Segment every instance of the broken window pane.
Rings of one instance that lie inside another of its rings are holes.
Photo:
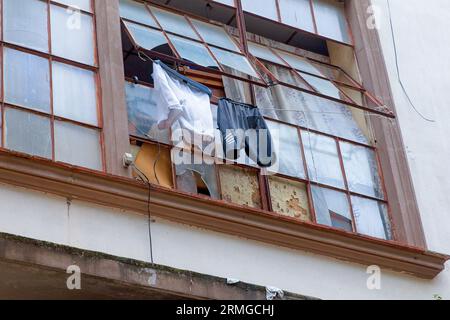
[[[294,177],[302,178],[306,178],[301,147],[297,128],[276,122],[272,121],[266,121],[273,139],[277,161],[274,166],[269,169],[270,171]]]
[[[261,208],[262,206],[258,177],[255,171],[240,168],[236,166],[228,165],[220,165],[219,170],[220,182],[222,194],[222,199],[240,205],[257,208]]]
[[[348,29],[344,7],[344,3],[340,3],[334,0],[314,0],[313,6],[317,24],[318,32],[319,34],[332,39],[343,42],[349,43],[350,41]]]
[[[220,199],[218,188],[216,170],[213,159],[202,156],[200,153],[192,153],[189,151],[173,149],[172,160],[177,159],[183,159],[183,161],[174,161],[176,172],[177,189],[189,193],[209,196],[214,199]]]
[[[143,3],[138,2],[130,0],[120,0],[120,16],[124,18],[154,27],[159,28],[151,15]]]
[[[205,67],[214,67],[218,68],[218,65],[209,53],[205,46],[201,43],[196,42],[186,39],[177,36],[169,35],[169,37],[175,48],[181,56],[184,59]]]
[[[153,97],[154,91],[153,89],[147,86],[126,82],[125,85],[127,108],[128,112],[129,132],[132,135],[141,137],[145,139],[149,139],[169,144],[170,142],[170,137],[169,130],[159,130],[157,127],[157,121],[158,115],[155,114],[156,107],[155,102]]]
[[[310,4],[310,0],[280,0],[279,2],[282,22],[297,28],[311,32],[315,32],[313,19]]]
[[[53,62],[52,66],[53,80],[53,100],[54,114],[65,118],[97,126],[98,122],[97,95],[95,76],[94,72],[58,62]]]
[[[273,211],[278,213],[304,221],[312,222],[312,220],[309,205],[308,195],[306,185],[302,183],[276,177],[270,177],[269,180],[270,193],[271,197]]]
[[[152,50],[157,47],[167,44],[167,40],[163,33],[159,31],[149,28],[136,24],[124,21],[125,25],[138,45],[147,50]]]
[[[308,168],[309,175],[310,179],[316,182],[339,188],[345,188],[345,185],[343,177],[337,148],[335,140],[331,138],[313,133],[304,131],[302,131],[302,136]]]
[[[277,7],[276,6],[275,0],[243,0],[242,3],[243,10],[244,10],[269,19],[278,21]]]
[[[154,144],[145,144],[133,151],[136,156],[135,164],[151,183],[160,185],[169,188],[173,188],[172,166],[170,150],[162,146]],[[135,173],[136,177],[139,176]]]
[[[5,147],[11,150],[26,153],[32,155],[50,159],[52,158],[52,151],[51,132],[50,119],[27,112],[9,108],[5,108]]]
[[[195,19],[191,19],[193,24],[200,34],[204,40],[206,42],[210,44],[218,46],[230,50],[239,52],[239,49],[235,42],[233,41],[224,29],[224,28]]]
[[[370,236],[387,240],[391,240],[392,236],[387,207],[384,203],[355,196],[351,198],[356,225],[358,233]]]
[[[95,170],[102,170],[102,161],[100,139],[99,131],[75,125],[65,122],[55,121],[55,160],[58,161],[70,164]]]
[[[55,5],[51,5],[51,25],[52,53],[58,56],[79,62],[89,65],[95,65],[94,48],[94,35],[93,18],[89,15],[82,13],[75,14],[67,9]]]
[[[224,65],[232,68],[252,76],[257,77],[259,76],[257,74],[245,56],[216,48],[211,46],[211,50],[219,62]]]
[[[354,192],[377,198],[383,199],[383,191],[381,185],[381,180],[379,175],[377,162],[375,154],[373,150],[364,147],[342,142],[340,143],[343,157],[344,165],[350,190]]]
[[[8,42],[45,52],[48,52],[47,5],[44,1],[30,0],[3,0],[4,34],[4,40]]]
[[[7,48],[4,48],[4,78],[5,102],[49,113],[50,111],[50,91],[49,60],[23,52]]]
[[[200,40],[198,36],[192,28],[184,16],[173,13],[153,7],[151,7],[151,10],[160,24],[162,26],[163,30],[171,32],[191,38],[196,40]]]
[[[347,194],[329,189],[321,188],[317,186],[312,186],[312,193],[316,215],[317,223],[344,230],[351,232],[353,231],[351,212]]]

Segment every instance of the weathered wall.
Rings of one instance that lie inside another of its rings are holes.
[[[450,2],[446,0],[421,1],[417,0],[404,1],[400,0],[389,0],[392,16],[401,79],[413,103],[422,115],[435,122],[426,121],[414,111],[399,83],[396,67],[393,40],[389,20],[389,12],[386,0],[372,0],[378,11],[379,32],[400,122],[402,133],[406,148],[422,219],[429,248],[435,251],[450,253],[450,172],[448,165],[450,154],[450,107],[450,96],[448,92],[450,85],[450,44],[448,40],[448,31],[450,27]]]
[[[291,292],[327,299],[412,299],[416,298],[431,299],[435,293],[450,298],[450,268],[431,282],[387,271],[382,274],[382,290],[369,291],[366,286],[367,276],[365,266],[338,261],[320,256],[273,246],[181,225],[158,219],[152,226],[155,263],[216,276],[235,278],[251,283],[264,286],[275,286]],[[149,261],[150,254],[147,221],[145,216],[74,201],[69,205],[66,199],[0,184],[0,232],[4,232],[75,247],[82,249],[102,252],[128,258]]]

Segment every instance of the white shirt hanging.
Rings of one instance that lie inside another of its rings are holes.
[[[187,137],[183,137],[185,140],[193,142],[198,141],[204,137],[209,141],[213,139],[214,133],[213,117],[210,104],[210,99],[209,95],[198,90],[180,80],[175,78],[167,73],[158,63],[153,63],[153,74],[156,104],[157,108],[157,115],[156,120],[160,122],[167,119],[171,110],[179,110],[182,112],[176,121],[178,122],[180,128],[188,131],[192,136],[187,139]]]

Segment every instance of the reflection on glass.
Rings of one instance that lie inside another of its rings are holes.
[[[305,154],[307,162],[310,179],[316,182],[339,188],[345,188],[345,185],[340,164],[336,143],[334,139],[324,136],[316,134],[310,132],[302,131],[302,137],[305,148]]]
[[[271,171],[294,177],[302,178],[306,178],[301,148],[298,131],[295,127],[290,126],[272,121],[266,121],[272,136],[272,138],[277,156],[278,161],[273,167],[269,169]]]
[[[275,0],[245,0],[243,1],[242,2],[242,6],[244,11],[250,12],[255,14],[269,19],[278,21],[278,17],[276,4]]]
[[[387,206],[383,203],[355,196],[351,199],[358,233],[382,239],[389,240],[393,239],[388,215]]]
[[[32,155],[50,159],[52,158],[52,147],[51,134],[50,119],[30,113],[9,108],[5,108],[5,147],[11,150],[21,152]]]
[[[184,59],[205,67],[214,67],[218,68],[218,65],[209,53],[205,46],[201,43],[196,42],[186,39],[177,36],[169,35],[169,37],[175,48],[181,56]]]
[[[329,189],[321,188],[317,186],[312,186],[312,192],[317,221],[317,223],[344,230],[349,232],[353,231],[351,212],[347,194]]]
[[[344,8],[344,4],[333,0],[314,0],[314,10],[319,34],[332,39],[343,42],[348,43],[350,42],[345,12]]]
[[[49,60],[20,51],[4,48],[4,93],[6,102],[49,113],[50,111],[50,74]]]
[[[239,52],[239,48],[237,46],[226,32],[223,27],[221,27],[198,20],[192,18],[191,20],[193,24],[200,34],[205,42],[214,45],[230,50]]]
[[[143,3],[138,2],[130,0],[120,0],[120,16],[124,18],[154,27],[158,28],[158,26],[149,12]]]
[[[286,64],[267,47],[250,41],[248,43],[249,52],[254,56],[261,59],[278,64],[282,65]]]
[[[383,193],[376,157],[374,151],[368,148],[347,143],[341,143],[341,149],[347,178],[350,190],[354,192],[378,198],[383,199]]]
[[[217,48],[211,47],[211,50],[216,57],[219,62],[224,65],[242,72],[251,76],[258,77],[258,76],[246,57],[238,54],[223,50]]]
[[[159,130],[157,127],[157,123],[158,115],[155,114],[156,108],[153,96],[154,90],[147,86],[126,82],[125,88],[126,92],[126,98],[128,114],[129,128],[130,135],[138,136],[143,138],[162,142],[167,144],[170,142],[168,130]]]
[[[150,50],[162,45],[167,44],[167,40],[162,32],[136,24],[128,22],[124,22],[127,28],[138,45],[145,49]]]
[[[193,39],[200,40],[198,36],[192,28],[184,16],[173,13],[153,7],[151,7],[151,10],[160,24],[161,24],[163,30],[171,32],[188,37]]]
[[[311,32],[315,32],[311,8],[310,5],[310,0],[279,0],[280,9],[281,15],[281,19],[284,24],[287,24],[297,28]]]

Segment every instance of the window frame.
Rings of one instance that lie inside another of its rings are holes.
[[[104,124],[102,110],[103,108],[101,90],[101,81],[99,71],[99,58],[97,32],[96,14],[95,9],[95,0],[91,0],[91,12],[80,9],[81,14],[90,16],[92,20],[94,59],[94,65],[89,65],[59,56],[53,54],[52,50],[51,13],[52,6],[69,10],[70,6],[50,0],[37,0],[46,4],[47,12],[48,53],[28,48],[24,46],[10,43],[5,41],[4,34],[3,0],[0,1],[1,12],[0,53],[0,60],[2,64],[0,68],[1,82],[1,95],[0,93],[1,105],[0,107],[2,116],[1,127],[1,150],[10,150],[6,148],[5,121],[5,109],[9,108],[18,110],[44,117],[50,120],[51,132],[52,155],[50,159],[45,158],[45,160],[50,160],[57,163],[55,152],[55,122],[59,121],[80,127],[95,130],[99,135],[99,148],[101,163],[101,171],[106,171],[106,163],[104,147],[104,139],[103,132]],[[49,65],[50,109],[48,113],[41,111],[31,109],[24,106],[8,103],[5,100],[4,67],[4,52],[5,48],[17,51],[42,58],[48,61]],[[53,62],[60,63],[73,67],[88,71],[93,73],[94,81],[96,86],[95,90],[96,102],[96,109],[98,124],[96,125],[86,123],[60,116],[55,115],[54,111],[53,80]],[[83,168],[87,170],[96,170],[88,168]],[[32,157],[40,158],[37,155]],[[67,165],[76,166],[72,164]]]

